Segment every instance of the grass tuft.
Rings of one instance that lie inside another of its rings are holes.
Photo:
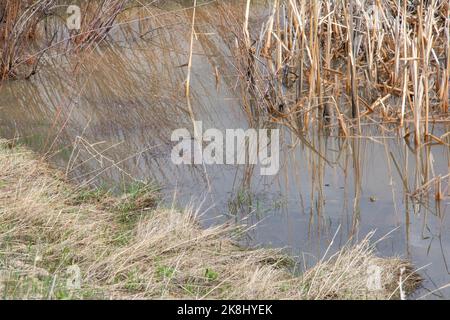
[[[348,246],[330,258],[322,261],[301,276],[294,276],[285,266],[286,257],[279,250],[265,249],[246,250],[237,246],[232,235],[237,227],[225,225],[204,229],[200,227],[192,210],[177,211],[148,205],[147,200],[142,204],[139,199],[148,199],[155,189],[142,185],[118,199],[107,193],[84,193],[65,181],[59,172],[51,169],[33,153],[22,147],[7,148],[7,142],[1,141],[0,146],[0,271],[0,297],[6,299],[134,299],[153,298],[200,299],[204,298],[245,299],[379,299],[398,298],[401,292],[410,292],[420,283],[409,262],[395,258],[379,258],[374,255],[374,248],[368,237],[356,246]],[[132,203],[133,212],[140,212],[140,218],[125,229],[116,216],[120,214],[117,205],[123,203]],[[374,265],[381,268],[382,287],[374,291],[367,286],[367,271]],[[114,203],[109,208],[102,203]],[[122,235],[127,241],[118,241]]]

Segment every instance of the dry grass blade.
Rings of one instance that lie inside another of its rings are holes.
[[[410,265],[402,260],[376,258],[367,238],[355,246],[349,246],[305,273],[302,277],[295,277],[285,267],[291,262],[278,250],[267,249],[245,250],[234,244],[233,235],[240,229],[227,225],[202,229],[196,220],[196,213],[190,209],[183,212],[157,207],[154,190],[146,188],[135,189],[124,198],[115,198],[105,192],[76,190],[64,181],[61,174],[50,169],[26,149],[13,147],[3,140],[0,144],[0,253],[0,294],[2,298],[181,298],[270,299],[353,299],[388,298],[394,292],[400,268],[406,267],[405,289],[411,289],[417,285],[417,276],[413,273]],[[383,268],[381,290],[373,291],[366,286],[368,268],[374,264]],[[82,282],[80,287],[68,287],[66,269],[80,267]]]

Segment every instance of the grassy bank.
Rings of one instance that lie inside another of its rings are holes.
[[[162,209],[157,204],[155,191],[145,186],[136,187],[120,198],[98,191],[80,190],[65,181],[61,173],[52,169],[29,150],[0,141],[0,298],[72,299],[173,298],[314,299],[339,299],[398,298],[401,290],[408,291],[417,284],[417,278],[408,262],[396,258],[386,259],[376,257],[368,240],[347,248],[298,277],[294,277],[286,267],[291,262],[278,251],[265,249],[244,250],[233,243],[233,235],[237,234],[235,227],[225,225],[202,230],[191,210],[180,212],[170,208]],[[372,291],[367,290],[367,274],[373,264],[381,268],[382,290]],[[78,267],[81,275],[81,284],[77,279]]]

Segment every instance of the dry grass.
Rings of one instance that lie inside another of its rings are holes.
[[[191,209],[181,212],[172,208],[164,209],[157,206],[153,188],[137,188],[120,198],[113,197],[104,192],[79,191],[65,181],[60,173],[51,169],[28,150],[13,146],[2,140],[0,147],[0,292],[1,298],[42,299],[69,298],[74,299],[101,298],[106,299],[175,298],[310,299],[362,299],[399,297],[399,270],[404,267],[402,290],[408,291],[417,285],[418,279],[408,263],[400,259],[382,259],[374,256],[374,249],[367,239],[355,246],[345,248],[333,257],[323,261],[299,277],[295,277],[286,269],[290,261],[277,250],[245,250],[234,244],[233,240],[239,233],[239,227],[225,226],[203,229],[198,224]],[[383,289],[376,291],[367,290],[367,269],[373,265],[381,267]],[[66,286],[71,277],[66,268],[76,265],[81,269],[82,280],[81,289],[71,289]]]
[[[75,45],[77,50],[90,47],[93,44],[103,41],[108,34],[115,22],[117,16],[125,10],[128,0],[102,0],[98,1],[86,1],[81,3],[80,11],[84,13],[80,27],[82,29],[73,31],[70,39]]]
[[[37,65],[42,54],[36,55],[30,55],[27,49],[31,44],[30,40],[36,38],[37,26],[46,15],[49,8],[55,4],[55,0],[38,0],[40,1],[28,0],[24,1],[18,0],[12,0],[0,3],[0,81],[13,78],[28,78],[36,72]]]
[[[28,79],[37,72],[38,64],[47,51],[52,50],[79,52],[103,41],[113,26],[118,15],[125,10],[128,0],[110,0],[80,1],[72,4],[79,4],[82,15],[80,30],[66,30],[65,21],[65,16],[59,13],[61,8],[66,9],[69,4],[55,0],[9,0],[0,4],[0,81],[11,79]],[[56,18],[64,27],[53,30],[50,26],[50,17]],[[48,37],[48,29],[51,30],[52,35]]]

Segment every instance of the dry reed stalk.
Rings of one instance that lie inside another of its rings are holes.
[[[249,22],[250,10],[251,0],[247,0],[246,5],[244,21],[244,25],[243,29],[244,35],[244,39],[246,42],[247,48],[250,48],[250,38],[248,26],[249,26]]]
[[[429,123],[440,116],[445,122],[448,106],[448,32],[448,5],[445,0],[421,1],[419,7],[414,7],[406,0],[400,1],[330,1],[278,0],[271,3],[265,16],[252,15],[259,24],[250,23],[248,5],[244,10],[242,23],[244,27],[242,32],[231,25],[225,25],[235,36],[233,47],[242,47],[236,53],[237,66],[245,83],[249,83],[246,70],[252,69],[252,84],[247,86],[248,91],[242,91],[245,101],[256,100],[255,105],[262,111],[261,115],[267,114],[269,121],[282,122],[295,122],[305,131],[314,123],[323,123],[329,119],[328,105],[332,94],[343,114],[347,116],[346,122],[353,118],[358,129],[368,116],[379,116],[381,122],[391,123],[397,120],[401,126],[413,124],[415,136],[415,142],[418,146],[430,134]],[[336,115],[337,121],[341,123],[343,118]],[[374,111],[371,106],[382,106]],[[368,110],[362,111],[361,106],[366,106]],[[251,43],[251,50],[246,50]]]
[[[449,93],[450,87],[449,89],[450,67],[450,4],[447,3],[447,17],[445,25],[445,32],[447,40],[446,43],[446,65],[443,72],[442,77],[442,82],[440,95],[442,112],[448,114],[450,96],[449,98]]]
[[[190,91],[192,66],[193,50],[195,34],[195,24],[196,12],[197,0],[193,0],[192,18],[191,25],[190,43],[189,50],[187,72],[186,80],[185,85],[185,95],[187,100],[187,104],[190,118],[192,122],[193,126],[195,139],[199,138],[201,133],[199,133],[195,121],[195,115],[191,103]]]
[[[351,95],[352,113],[352,117],[357,119],[359,132],[360,132],[360,118],[359,97],[358,82],[356,68],[356,59],[354,49],[354,42],[355,38],[354,27],[354,4],[352,0],[344,2],[345,9],[344,12],[346,18],[347,26],[347,33],[348,41],[347,45],[348,59],[348,63],[350,78],[350,89]]]

